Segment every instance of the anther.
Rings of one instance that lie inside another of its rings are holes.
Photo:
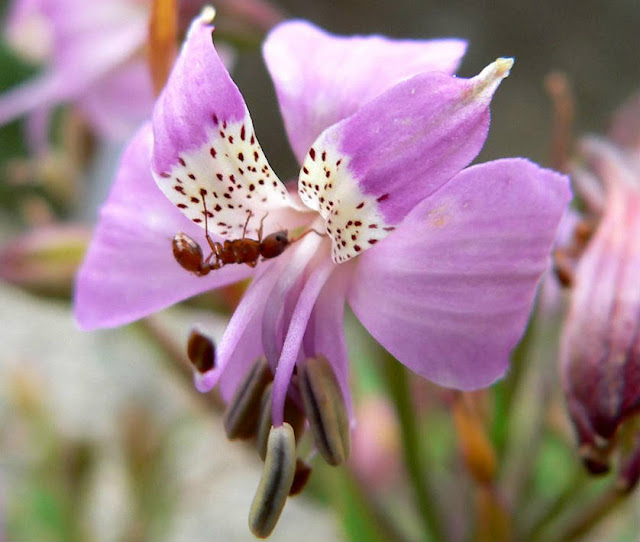
[[[253,534],[259,538],[265,538],[269,536],[277,523],[293,483],[297,463],[295,439],[292,427],[285,422],[282,426],[271,428],[268,439],[267,450],[263,471],[258,488],[253,500],[249,515],[249,526]]]
[[[331,365],[324,356],[320,355],[309,359],[299,366],[298,380],[306,414],[314,437],[315,444],[319,452],[330,465],[339,465],[348,458],[350,450],[350,441],[349,422],[344,398]]]
[[[215,364],[215,345],[211,338],[194,327],[190,333],[187,345],[187,354],[190,361],[196,370],[202,374],[214,368]]]
[[[289,491],[289,496],[293,496],[297,495],[302,492],[308,481],[311,475],[312,469],[310,465],[304,461],[298,458],[296,462],[296,465],[294,477],[291,487]]]
[[[265,357],[261,357],[255,363],[243,381],[238,387],[224,415],[224,426],[229,439],[241,439],[253,437],[257,429],[260,403],[264,390],[273,378]]]

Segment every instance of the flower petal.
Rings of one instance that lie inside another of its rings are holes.
[[[547,266],[555,232],[570,196],[567,178],[522,159],[507,159],[467,168],[431,197],[415,208],[393,234],[359,258],[348,299],[355,313],[372,335],[399,360],[417,373],[441,385],[464,389],[472,389],[488,385],[503,374],[507,367],[509,354],[520,338],[528,318],[538,280]]]
[[[239,237],[242,233],[249,211],[258,218],[250,224],[250,231],[258,229],[259,221],[269,211],[293,206],[286,190],[269,165],[257,141],[248,111],[240,93],[217,54],[212,42],[212,26],[208,25],[210,15],[206,9],[202,16],[193,22],[185,43],[167,84],[156,105],[153,115],[154,146],[152,168],[157,184],[169,199],[191,220],[205,228],[205,218],[216,218],[207,222],[208,231],[227,237]]]
[[[363,105],[403,79],[425,72],[438,71],[453,74],[457,68],[466,48],[465,41],[454,39],[426,40],[394,40],[379,36],[335,36],[305,21],[289,21],[276,26],[267,37],[263,47],[263,55],[275,86],[286,129],[294,152],[301,162],[312,143],[323,130],[354,113]]]
[[[3,95],[0,100],[0,125],[9,122],[35,107],[50,106],[56,102],[73,99],[86,92],[87,88],[131,57],[144,42],[147,30],[146,9],[129,1],[93,2],[89,8],[84,0],[55,0],[57,1],[30,2],[15,12],[16,16],[9,29],[14,36],[21,33],[24,40],[42,39],[50,43],[40,55],[54,54],[46,73],[25,83]]]
[[[143,122],[150,117],[153,101],[153,93],[146,59],[138,58],[120,67],[104,77],[97,83],[91,86],[79,101],[82,111],[88,116],[91,123],[103,136],[116,140],[123,141],[130,137]]]
[[[359,254],[386,236],[416,204],[433,193],[456,174],[476,156],[485,141],[489,122],[489,103],[501,80],[507,76],[513,60],[500,58],[472,79],[460,79],[442,74],[421,74],[397,85],[369,103],[352,116],[326,130],[314,143],[305,159],[299,180],[299,191],[302,201],[325,218],[328,232],[333,242],[332,258],[337,262],[343,262]]]
[[[98,226],[84,262],[78,273],[75,296],[75,313],[78,324],[84,329],[115,326],[130,322],[198,293],[243,279],[251,274],[252,270],[246,266],[227,266],[205,277],[197,277],[185,271],[174,259],[172,251],[172,239],[176,232],[182,231],[196,238],[202,231],[184,218],[159,191],[148,171],[152,141],[150,125],[144,125],[125,152],[114,186],[102,210]]]

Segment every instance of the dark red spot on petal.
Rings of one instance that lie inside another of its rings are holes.
[[[184,167],[186,165],[184,159],[181,157],[179,157],[179,161],[180,165]]]
[[[233,136],[231,135],[229,135],[228,138],[229,143],[233,144]]]
[[[218,212],[222,210],[222,207],[218,204],[216,204],[216,206],[214,208],[215,211]]]
[[[360,246],[358,245],[354,245],[354,247],[353,247],[356,252],[358,252],[362,250]]]
[[[192,203],[199,203],[200,201],[199,199],[195,197],[191,197],[190,199]]]
[[[373,245],[377,243],[379,241],[376,239],[369,239],[368,242],[369,244]]]
[[[207,194],[207,190],[203,188],[201,188],[199,192],[202,196],[206,196]]]
[[[362,225],[362,222],[360,221],[356,221],[355,220],[354,225],[358,227]]]
[[[217,154],[215,149],[212,146],[210,149],[210,155],[214,158],[216,158],[216,154]]]
[[[196,177],[195,176],[193,173],[189,173],[188,176],[190,179],[195,180]]]
[[[361,202],[360,204],[356,206],[356,209],[362,209],[364,207],[365,203],[366,202]]]
[[[309,155],[311,158],[311,159],[315,161],[316,152],[314,148],[310,148]]]
[[[389,194],[388,193],[384,193],[386,194],[383,194],[376,199],[376,201],[380,202],[385,200],[389,198]]]
[[[244,161],[244,156],[242,152],[239,152],[237,156],[238,160],[242,161],[240,162]]]
[[[304,173],[307,174],[309,174],[309,172],[307,168],[305,167],[302,168]]]
[[[217,180],[223,181],[223,175],[221,173],[217,173],[216,176],[219,179]]]
[[[322,156],[322,161],[326,161],[326,151],[323,151]]]
[[[160,177],[165,178],[169,178],[172,176],[167,172],[162,172],[161,174],[160,172]]]
[[[186,209],[188,206],[186,204],[180,203],[181,204],[177,204],[177,207],[181,209]]]
[[[240,135],[241,140],[243,141],[245,140],[246,132],[244,124],[243,124],[241,128]]]

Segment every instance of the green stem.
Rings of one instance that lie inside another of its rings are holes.
[[[444,540],[441,520],[432,505],[436,499],[432,499],[427,485],[427,471],[425,457],[421,449],[418,424],[415,415],[415,409],[412,402],[408,374],[403,365],[389,355],[385,355],[383,360],[382,367],[385,382],[397,412],[403,448],[405,466],[414,495],[420,517],[426,532],[431,540]]]
[[[623,501],[626,494],[620,491],[619,487],[614,483],[595,500],[587,506],[583,507],[564,524],[559,527],[549,538],[545,538],[545,540],[558,540],[564,542],[572,542],[580,539],[594,527]]]
[[[546,537],[541,537],[546,529],[564,513],[570,505],[580,501],[584,496],[584,491],[590,480],[583,471],[579,469],[569,484],[564,489],[552,502],[547,505],[544,512],[534,521],[532,525],[521,534],[520,539],[533,541],[538,540],[546,540]]]

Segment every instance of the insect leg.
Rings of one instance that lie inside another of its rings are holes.
[[[263,230],[263,226],[264,222],[268,215],[269,214],[268,211],[267,211],[260,221],[260,225],[258,231],[258,241],[261,242],[262,240]]]
[[[241,238],[245,238],[246,237],[246,233],[248,226],[248,224],[253,214],[251,210],[247,210],[248,215],[244,226],[242,236]]]

